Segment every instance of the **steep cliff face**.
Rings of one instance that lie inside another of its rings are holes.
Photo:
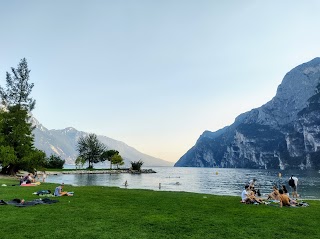
[[[298,66],[286,74],[282,82],[279,86],[275,97],[264,105],[258,108],[242,114],[238,116],[233,124],[222,129],[216,132],[205,131],[200,137],[194,146],[176,162],[175,166],[210,167],[262,168],[268,168],[281,169],[292,168],[307,169],[309,168],[320,169],[320,89],[319,85],[320,81],[320,58],[316,58],[311,61]]]

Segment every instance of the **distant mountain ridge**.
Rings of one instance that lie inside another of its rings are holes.
[[[76,148],[77,142],[79,137],[88,135],[89,133],[79,131],[74,128],[70,127],[60,130],[49,130],[40,123],[32,115],[31,120],[32,125],[35,126],[33,133],[35,137],[35,141],[34,143],[35,147],[45,152],[49,156],[53,154],[60,156],[62,159],[66,160],[66,164],[74,164],[75,160],[78,155]],[[172,166],[173,163],[157,158],[142,153],[135,149],[120,141],[115,140],[105,136],[97,135],[98,139],[107,146],[108,149],[114,149],[119,151],[120,155],[124,158],[125,166],[131,166],[130,161],[136,161],[141,160],[144,162],[143,166]],[[106,162],[107,166],[109,166],[109,162]]]
[[[286,169],[292,168],[303,169],[320,169],[320,58],[316,58],[308,62],[299,65],[286,74],[282,82],[278,87],[276,95],[273,99],[262,106],[240,115],[236,118],[233,124],[215,132],[206,131],[200,136],[195,145],[176,162],[174,166],[208,167],[263,168]]]

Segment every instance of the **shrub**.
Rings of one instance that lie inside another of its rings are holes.
[[[65,162],[65,160],[62,160],[59,156],[53,155],[51,155],[47,160],[45,166],[46,168],[57,169],[62,169]]]
[[[143,166],[143,161],[139,160],[140,161],[131,161],[131,169],[134,170],[139,170],[140,172],[141,168],[142,164]]]

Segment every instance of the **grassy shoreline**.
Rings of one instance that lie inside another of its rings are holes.
[[[14,231],[14,238],[26,238],[32,236],[44,238],[54,238],[70,236],[74,238],[277,238],[320,238],[320,231],[318,224],[320,217],[320,201],[308,201],[311,206],[304,208],[280,208],[276,206],[260,205],[246,205],[239,203],[241,197],[211,195],[181,192],[172,192],[130,189],[100,186],[75,186],[65,185],[65,191],[74,191],[75,195],[71,197],[59,197],[59,202],[51,205],[40,205],[23,208],[18,208],[10,205],[0,206],[2,223],[0,224],[1,238],[12,238]],[[1,186],[0,198],[6,201],[16,198],[23,198],[28,201],[38,198],[33,192],[44,189],[54,190],[56,184],[44,183],[37,187]],[[7,178],[0,178],[0,185],[4,184],[11,185],[17,183],[17,179]]]

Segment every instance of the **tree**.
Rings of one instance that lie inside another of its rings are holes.
[[[84,165],[86,161],[81,157],[80,156],[76,158],[78,159],[75,160],[75,165],[78,166],[80,167],[78,168],[83,168],[83,164]]]
[[[46,168],[57,169],[62,169],[65,162],[65,160],[62,160],[60,156],[55,155],[51,155],[47,160],[46,158]]]
[[[29,124],[29,112],[35,107],[35,101],[30,96],[34,84],[28,82],[30,70],[28,68],[27,62],[25,58],[23,58],[18,65],[17,69],[11,68],[13,76],[7,72],[6,77],[6,88],[0,87],[0,95],[2,103],[4,107],[0,112],[0,163],[2,167],[1,173],[14,175],[19,169],[23,169],[33,172],[36,167],[44,165],[45,153],[34,148],[34,137],[32,133],[33,128],[30,122]]]
[[[80,137],[77,143],[77,149],[79,153],[79,157],[80,157],[87,162],[88,160],[88,168],[93,168],[93,164],[99,162],[104,161],[102,155],[105,151],[106,150],[106,146],[98,140],[96,135],[94,134],[88,134],[90,135],[84,137]]]
[[[124,165],[124,163],[123,158],[118,154],[116,154],[112,156],[111,159],[112,164],[116,165],[119,170],[119,166]]]
[[[110,169],[112,169],[112,157],[115,155],[119,155],[119,152],[116,150],[105,150],[102,155],[102,157],[103,161],[107,160],[110,161]]]
[[[140,160],[138,161],[131,161],[131,166],[132,170],[136,170],[140,171],[141,170],[141,166],[142,166],[144,162]]]
[[[23,58],[18,65],[17,69],[11,67],[12,75],[6,71],[6,89],[0,88],[0,95],[2,100],[2,104],[6,107],[18,105],[19,107],[24,109],[28,111],[32,111],[35,106],[35,100],[30,97],[31,92],[34,85],[33,83],[29,83],[29,77],[30,69],[29,71],[26,58]]]
[[[28,113],[25,109],[21,109],[19,105],[9,106],[7,110],[0,113],[1,117],[0,130],[1,139],[0,146],[0,162],[2,166],[2,170],[1,173],[13,175],[19,170],[22,169],[27,170],[33,172],[34,168],[38,167],[44,164],[45,153],[34,148],[34,137],[32,134],[32,128],[31,123],[28,122],[29,118]]]

